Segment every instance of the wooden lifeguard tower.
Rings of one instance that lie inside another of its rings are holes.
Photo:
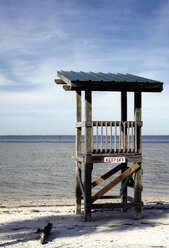
[[[92,209],[115,208],[121,208],[124,212],[130,208],[134,208],[135,214],[135,218],[141,217],[141,211],[143,204],[141,196],[142,190],[141,178],[142,176],[142,158],[141,135],[141,129],[143,124],[141,118],[141,96],[142,92],[161,92],[163,89],[163,83],[161,82],[129,74],[96,73],[90,72],[89,73],[68,71],[60,71],[57,74],[60,79],[56,79],[55,82],[63,85],[64,90],[71,91],[76,91],[76,153],[72,156],[76,164],[76,187],[75,191],[76,197],[76,214],[81,213],[81,201],[83,198],[84,204],[84,216],[86,221],[91,219],[91,213]],[[117,91],[121,92],[121,120],[117,121],[92,121],[92,91]],[[92,172],[94,163],[110,163],[110,170],[105,174],[92,181]],[[127,92],[134,92],[134,121],[128,121],[127,119]],[[96,193],[92,195],[92,189],[102,182],[118,172],[122,173]],[[104,195],[119,183],[121,183],[120,196]],[[121,202],[117,203],[94,203],[100,199],[114,199],[121,198]],[[85,91],[85,108],[84,121],[82,121],[82,91]],[[128,187],[134,188],[134,197],[128,196]],[[82,170],[85,175],[82,180]],[[84,128],[84,136],[81,134]],[[129,167],[129,163],[133,165]]]

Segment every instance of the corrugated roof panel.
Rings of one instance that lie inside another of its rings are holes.
[[[59,74],[63,75],[63,76],[71,81],[74,81],[74,77],[72,76],[70,71],[59,71],[58,74],[59,77],[60,75]]]
[[[71,71],[73,78],[74,76],[74,81],[78,80],[81,81],[85,81],[85,79],[81,72],[77,72]]]
[[[90,72],[87,73],[81,72],[84,76],[85,74],[86,79],[89,79],[86,81],[98,81],[98,76],[96,75],[94,74],[96,73]],[[99,81],[100,81],[100,80],[99,79]]]
[[[119,82],[124,82],[124,79],[119,76],[119,75],[111,73],[108,73],[108,75],[110,75],[114,81]]]
[[[85,72],[79,71],[81,72],[69,71],[61,71],[57,73],[62,75],[71,81],[104,81],[127,82],[146,82],[153,83],[160,82],[154,80],[130,74],[123,74],[119,73],[115,74],[111,73],[106,73],[98,72],[100,73],[90,72]]]
[[[103,76],[101,77],[104,77],[107,81],[111,81],[109,80],[113,81],[112,75],[111,77],[107,72],[107,74],[105,73],[100,72],[98,74]],[[114,81],[115,81],[115,80],[114,79]]]
[[[153,82],[151,83],[157,82],[157,81],[150,79],[149,79],[142,77],[130,74],[126,74],[129,78],[133,78],[134,79],[138,82],[151,82],[149,83]]]
[[[103,81],[109,81],[110,82],[119,80],[119,78],[118,78],[112,74],[111,75],[107,73],[105,73],[99,72],[98,75],[99,78],[100,76]]]
[[[118,73],[117,75],[122,79],[124,80],[122,81],[131,82],[137,82],[139,81],[135,79],[127,76],[127,75],[122,74]]]
[[[87,73],[80,71],[82,78],[83,76],[83,81],[87,81],[91,80],[91,79],[88,74],[89,73]]]
[[[58,77],[60,77],[63,82],[67,84],[64,87],[64,89],[69,90],[75,90],[79,89],[84,90],[88,89],[92,90],[101,91],[120,91],[124,90],[132,92],[133,91],[139,90],[143,92],[161,92],[163,89],[163,83],[161,82],[130,74],[123,74],[119,73],[115,74],[111,73],[106,73],[98,72],[100,73],[90,72],[85,72],[79,71],[81,72],[69,71],[59,71],[58,73]]]
[[[92,81],[110,81],[110,80],[106,78],[106,80],[104,76],[105,75],[98,74],[100,73],[89,72],[89,74],[93,77],[94,77],[95,80]]]

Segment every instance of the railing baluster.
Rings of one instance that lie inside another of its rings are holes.
[[[127,122],[127,152],[129,152],[130,148],[130,122]]]
[[[131,137],[131,150],[133,153],[134,149],[134,141],[133,128],[133,120],[131,123],[132,132]]]
[[[98,122],[96,122],[96,152],[98,152]]]
[[[101,122],[101,152],[103,152],[103,122]]]
[[[121,152],[121,120],[119,123],[119,152]]]
[[[94,121],[93,120],[91,129],[92,135],[92,151],[95,153],[127,153],[137,153],[141,152],[141,146],[139,151],[138,149],[138,131],[140,127],[140,123],[135,121]],[[80,122],[76,124],[79,127],[85,127],[86,123],[84,122]]]
[[[126,132],[125,128],[126,124],[127,123],[123,122],[123,152],[125,152],[126,144]]]
[[[141,153],[142,149],[142,140],[140,142],[140,146],[139,153]],[[142,127],[140,127],[140,132],[142,133]],[[140,138],[142,139],[142,134],[141,134]]]
[[[115,131],[114,144],[114,152],[118,151],[117,150],[117,130],[116,121],[114,125],[115,127]]]
[[[112,152],[112,122],[110,122],[110,152]]]
[[[135,152],[137,152],[137,122],[135,122]]]
[[[105,124],[106,128],[106,132],[105,143],[105,153],[107,153],[107,121]]]

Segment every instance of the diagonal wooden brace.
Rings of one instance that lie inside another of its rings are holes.
[[[111,170],[107,172],[107,173],[102,176],[98,178],[94,181],[92,182],[91,187],[93,188],[98,185],[102,182],[106,180],[107,179],[120,170],[121,170],[124,164],[121,164]]]
[[[98,192],[92,197],[92,203],[94,202],[106,193],[115,186],[130,175],[138,169],[141,166],[137,163],[133,165],[124,172],[119,176],[111,182]]]

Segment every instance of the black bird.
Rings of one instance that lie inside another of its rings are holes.
[[[46,240],[47,237],[51,231],[53,226],[52,223],[48,223],[44,228],[45,229],[39,229],[38,227],[37,231],[38,235],[39,233],[40,239],[41,244],[43,244],[47,243]]]

